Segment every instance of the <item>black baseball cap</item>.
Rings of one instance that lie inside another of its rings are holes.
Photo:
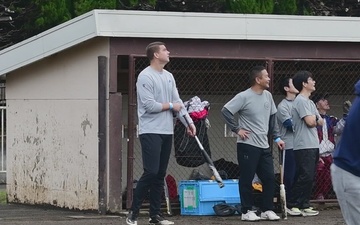
[[[330,94],[328,93],[315,93],[311,98],[311,99],[315,104],[321,100],[323,99],[327,99],[328,98]]]

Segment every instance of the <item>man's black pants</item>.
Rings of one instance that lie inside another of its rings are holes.
[[[294,150],[296,168],[295,175],[295,181],[292,187],[291,191],[292,195],[287,203],[288,208],[296,207],[300,209],[310,208],[310,201],[314,179],[315,178],[316,168],[319,158],[319,148],[314,148],[312,149],[308,149]]]
[[[237,151],[238,163],[240,167],[239,189],[241,201],[241,209],[242,213],[247,213],[248,210],[251,210],[254,205],[253,189],[252,184],[253,179],[256,172],[262,183],[262,204],[260,208],[264,212],[268,210],[273,210],[273,200],[275,188],[275,179],[273,161],[272,155],[269,148],[265,149],[242,143],[237,143]]]
[[[160,134],[142,134],[139,136],[142,149],[142,156],[144,171],[136,186],[133,196],[133,200],[131,210],[136,215],[139,211],[142,203],[149,190],[150,206],[150,216],[154,216],[160,214],[161,200],[161,196],[163,188],[164,182],[164,177],[165,177],[171,151],[172,143],[172,135]]]

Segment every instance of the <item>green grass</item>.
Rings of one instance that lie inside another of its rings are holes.
[[[6,204],[7,203],[6,198],[6,191],[0,191],[0,204]]]

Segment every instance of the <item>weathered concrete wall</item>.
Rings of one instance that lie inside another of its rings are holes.
[[[11,73],[7,77],[7,141],[8,145],[7,164],[7,189],[9,201],[31,204],[48,204],[61,207],[87,210],[98,209],[98,71],[97,56],[102,55],[108,56],[108,39],[95,39]]]

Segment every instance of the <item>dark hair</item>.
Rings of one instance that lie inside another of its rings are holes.
[[[249,73],[249,81],[251,85],[251,86],[255,84],[256,82],[256,78],[261,76],[260,75],[261,71],[265,70],[267,69],[263,66],[256,66],[252,68]]]
[[[292,77],[294,87],[300,92],[302,91],[303,87],[303,83],[307,83],[308,82],[308,78],[312,78],[312,76],[311,72],[307,71],[303,70],[305,71],[299,71],[295,74],[293,78]]]
[[[149,44],[146,48],[146,52],[147,58],[151,61],[154,57],[154,53],[159,51],[160,49],[160,45],[165,45],[165,43],[161,42],[153,42]]]
[[[316,105],[320,100],[327,99],[328,99],[329,95],[329,93],[316,93],[312,95],[311,99]]]
[[[286,96],[287,94],[287,93],[284,88],[285,87],[289,87],[289,82],[291,78],[290,77],[286,77],[282,79],[279,84],[279,89],[282,94]]]

